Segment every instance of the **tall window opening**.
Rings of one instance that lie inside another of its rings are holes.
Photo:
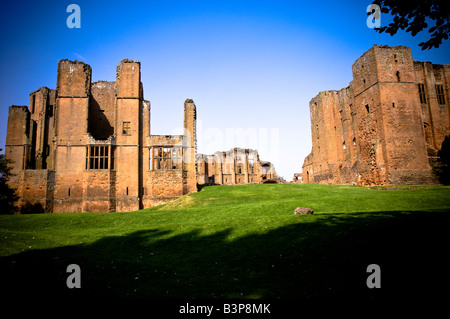
[[[420,83],[419,82],[418,87],[420,100],[421,104],[425,104],[427,103],[426,100],[426,94],[424,84]]]
[[[436,84],[436,93],[438,102],[440,105],[444,105],[445,103],[445,97],[443,85],[439,84]]]
[[[248,156],[248,163],[249,165],[253,165],[254,163],[254,157],[253,153],[250,153]]]
[[[241,174],[242,172],[243,161],[242,158],[243,155],[239,153],[238,153],[236,157],[236,172],[237,174]]]
[[[248,156],[248,171],[249,173],[253,173],[254,161],[254,157],[253,153],[250,153]]]

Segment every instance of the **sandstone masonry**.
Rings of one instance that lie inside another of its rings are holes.
[[[312,152],[305,158],[302,169],[302,183],[379,185],[388,184],[432,184],[437,182],[432,173],[430,164],[434,159],[446,135],[450,135],[449,91],[450,79],[450,65],[435,65],[429,62],[413,61],[411,48],[400,46],[393,47],[374,45],[352,65],[353,80],[349,86],[338,91],[322,91],[310,101],[311,130],[312,134]]]
[[[225,152],[217,152],[212,155],[197,154],[197,180],[198,184],[212,184],[225,185],[262,183],[271,181],[274,182],[279,182],[274,166],[271,162],[260,161],[258,151],[249,149],[234,148]]]
[[[18,205],[22,212],[29,210],[40,212],[104,212],[136,210],[169,201],[197,190],[195,159],[196,151],[196,105],[188,98],[184,104],[184,136],[159,136],[150,134],[150,102],[144,99],[139,62],[126,59],[120,62],[117,68],[116,82],[102,81],[91,83],[91,66],[77,61],[62,60],[58,63],[57,84],[56,90],[43,87],[31,93],[29,106],[11,106],[9,110],[5,156],[14,162],[10,185],[15,188],[20,199]]]

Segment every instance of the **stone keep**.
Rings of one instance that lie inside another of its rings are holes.
[[[449,92],[450,76],[450,65],[435,65],[429,62],[413,61],[411,48],[400,46],[393,47],[374,45],[352,65],[353,80],[349,86],[338,91],[322,91],[310,101],[311,130],[312,136],[312,152],[305,158],[302,169],[302,181],[307,183],[376,185],[391,184],[432,184],[437,182],[430,166],[446,135],[450,134]]]

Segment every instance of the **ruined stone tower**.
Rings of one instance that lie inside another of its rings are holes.
[[[413,60],[410,48],[401,46],[393,47],[375,45],[355,62],[352,67],[353,79],[349,86],[338,91],[322,91],[310,101],[312,144],[312,152],[305,159],[302,172],[302,182],[343,184],[354,183],[366,185],[393,184],[431,184],[437,182],[431,170],[429,162],[440,148],[445,136],[450,134],[450,120],[448,91],[450,80],[450,65],[434,65],[429,62],[419,62]]]
[[[129,211],[167,202],[185,194],[196,191],[196,177],[195,162],[187,162],[191,158],[195,159],[196,143],[195,136],[196,114],[195,103],[188,99],[185,104],[185,120],[186,136],[156,136],[150,134],[150,102],[144,99],[140,70],[140,62],[124,59],[118,65],[116,82],[102,81],[91,83],[91,66],[77,61],[62,60],[58,63],[57,90],[52,90],[44,87],[31,93],[29,106],[10,106],[5,153],[6,157],[14,161],[13,170],[14,176],[9,183],[15,188],[20,199],[18,204],[21,211],[56,212],[84,212]]]
[[[183,158],[183,174],[186,174],[183,177],[184,184],[183,187],[183,192],[186,194],[198,191],[197,190],[196,163],[196,133],[196,107],[192,99],[187,99],[184,103],[184,150],[185,150]]]

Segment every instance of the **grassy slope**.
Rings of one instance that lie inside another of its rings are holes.
[[[379,190],[353,186],[334,186],[285,184],[281,185],[253,185],[204,187],[201,192],[185,196],[172,203],[136,212],[120,213],[86,213],[10,216],[0,216],[0,271],[8,289],[20,294],[26,288],[29,294],[38,293],[45,287],[49,294],[73,294],[114,295],[136,297],[243,298],[273,297],[277,298],[296,297],[304,298],[346,296],[357,298],[384,298],[406,293],[414,294],[425,289],[433,288],[449,265],[442,251],[447,251],[450,202],[450,187],[435,187],[413,190]],[[368,290],[365,284],[367,264],[378,263],[383,271],[383,290]],[[80,265],[82,272],[82,289],[75,292],[66,288],[65,281],[68,275],[65,268],[72,263]],[[293,212],[296,206],[311,207],[315,213],[307,216],[294,216]]]

